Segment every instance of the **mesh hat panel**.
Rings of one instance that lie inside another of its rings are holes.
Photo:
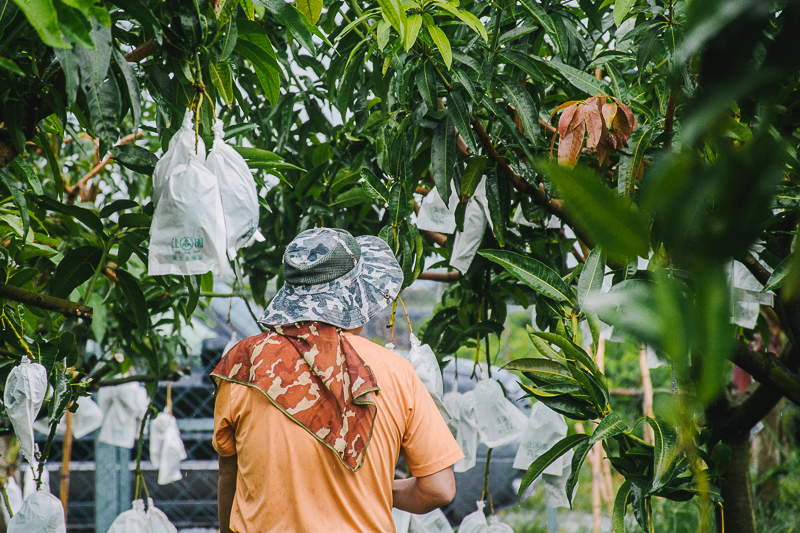
[[[286,282],[295,285],[313,285],[330,282],[350,272],[357,264],[361,256],[361,250],[357,241],[347,232],[339,230],[326,228],[306,231],[302,233],[290,244],[284,255],[284,278]]]

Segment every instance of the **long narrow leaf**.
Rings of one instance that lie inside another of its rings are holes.
[[[482,250],[477,253],[502,266],[516,277],[538,292],[557,301],[565,302],[574,305],[569,295],[570,291],[568,286],[554,270],[535,259],[509,251],[493,250]]]
[[[614,533],[625,533],[624,520],[625,513],[631,490],[631,482],[626,480],[619,489],[616,496],[613,509],[612,524]]]
[[[530,484],[552,463],[571,449],[588,439],[588,435],[584,434],[576,434],[565,437],[554,445],[546,452],[537,458],[528,469],[523,477],[518,493],[520,499]]]
[[[601,246],[597,244],[587,258],[583,270],[580,275],[578,283],[577,298],[579,306],[583,306],[586,297],[592,292],[599,291],[602,285],[605,272],[606,258]]]

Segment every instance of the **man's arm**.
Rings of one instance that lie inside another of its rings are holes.
[[[454,499],[456,492],[455,481],[452,466],[428,476],[394,480],[392,489],[393,501],[393,506],[401,510],[416,514],[424,514],[449,503]]]
[[[238,471],[237,455],[233,455],[227,457],[219,456],[219,463],[218,494],[218,512],[220,529],[220,533],[231,533],[230,526],[230,518],[236,490],[236,483]]]

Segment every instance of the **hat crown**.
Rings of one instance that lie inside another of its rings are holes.
[[[361,257],[361,248],[357,241],[345,230],[326,228],[317,228],[303,231],[290,243],[284,254],[284,278],[287,283],[294,285],[313,285],[330,282],[350,272],[358,263]]]

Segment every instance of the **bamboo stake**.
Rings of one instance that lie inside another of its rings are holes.
[[[64,438],[63,447],[60,492],[60,498],[64,509],[65,523],[67,518],[68,503],[69,497],[70,471],[70,466],[72,443],[72,431],[73,413],[67,409],[65,416],[66,428]]]
[[[601,485],[603,484],[602,475],[602,471],[600,463],[600,443],[595,443],[589,453],[589,460],[592,471],[592,511],[593,517],[594,533],[600,533],[601,527]]]
[[[639,353],[640,370],[642,375],[643,391],[643,412],[645,416],[654,417],[653,406],[653,389],[649,369],[647,365],[647,352],[646,348],[643,344]],[[653,429],[648,424],[644,424],[644,440],[652,445],[655,442]]]
[[[600,446],[600,451],[602,479],[601,493],[609,509],[609,516],[613,518],[614,493],[613,486],[613,482],[610,469],[610,463],[606,459],[607,455],[604,449]],[[605,353],[606,339],[602,337],[599,339],[596,356],[596,362],[600,371],[604,373],[604,357]]]

